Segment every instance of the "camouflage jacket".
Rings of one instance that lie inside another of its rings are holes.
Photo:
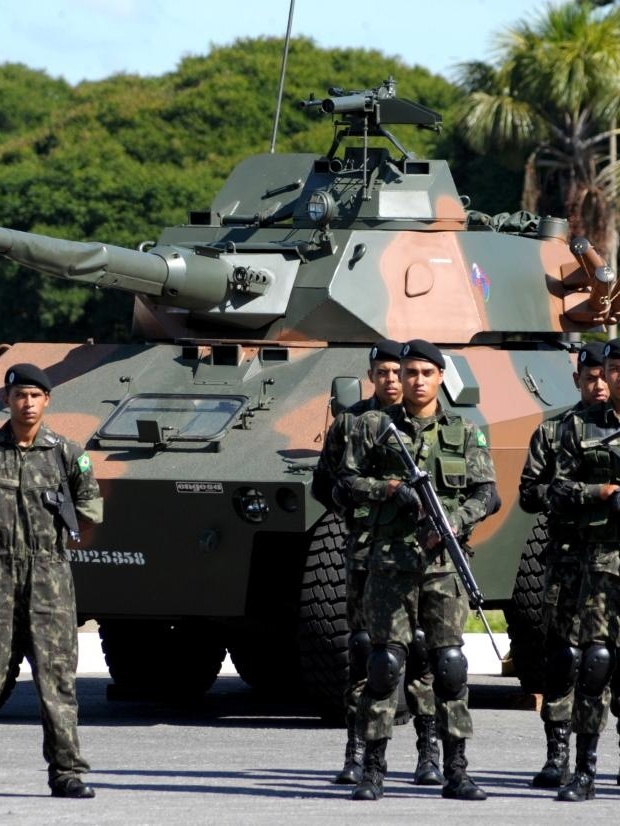
[[[585,409],[583,403],[579,402],[571,409],[542,422],[531,436],[527,457],[521,475],[519,490],[520,507],[527,513],[543,513],[548,515],[548,524],[550,535],[558,540],[574,538],[574,523],[564,518],[559,519],[550,509],[548,491],[550,483],[555,474],[557,453],[559,452],[563,428],[572,420],[572,415]]]
[[[315,498],[319,501],[329,510],[333,510],[332,490],[337,479],[338,469],[346,448],[349,436],[356,418],[368,411],[380,409],[379,399],[374,395],[370,398],[361,400],[346,410],[339,413],[335,418],[326,434],[325,441],[315,469],[313,474],[312,491]]]
[[[429,471],[436,491],[458,536],[462,538],[468,537],[476,524],[488,515],[490,503],[495,495],[495,473],[484,435],[473,422],[445,412],[439,406],[435,416],[423,419],[409,418],[403,405],[395,405],[384,410],[363,414],[354,425],[339,472],[339,485],[353,501],[370,503],[369,523],[375,539],[402,548],[402,553],[395,551],[396,565],[402,567],[409,564],[405,559],[408,555],[406,548],[424,549],[424,528],[412,519],[410,514],[387,497],[387,479],[407,478],[407,471],[396,453],[387,446],[377,444],[377,439],[390,421],[394,421],[409,452],[420,469]]]
[[[519,489],[521,509],[529,513],[547,512],[549,508],[548,487],[555,473],[556,457],[560,447],[562,424],[570,420],[572,413],[583,409],[583,405],[580,403],[571,409],[551,418],[544,420],[533,433],[530,440],[528,454],[522,471]]]
[[[60,445],[68,483],[78,517],[86,521],[97,523],[103,519],[103,503],[88,455],[81,446],[58,435],[42,424],[31,447],[23,449],[16,445],[9,420],[0,429],[0,553],[25,554],[42,549],[63,551],[67,533],[56,511],[44,503],[45,492],[55,493],[61,490],[61,474],[58,462],[56,444]]]
[[[608,566],[600,569],[620,574],[620,562],[617,552],[620,548],[620,519],[610,512],[609,503],[600,499],[601,486],[605,484],[620,484],[620,436],[603,445],[600,441],[620,431],[620,423],[611,402],[596,404],[571,416],[563,427],[560,449],[556,462],[556,474],[549,487],[549,500],[551,509],[561,518],[574,519],[579,540],[596,552],[597,547],[607,556],[612,552]]]

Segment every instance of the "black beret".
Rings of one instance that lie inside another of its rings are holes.
[[[401,359],[417,359],[426,360],[431,362],[441,369],[445,369],[445,360],[440,350],[433,343],[420,339],[414,339],[405,343],[401,352]]]
[[[584,366],[598,367],[602,366],[604,358],[603,353],[605,345],[603,342],[597,341],[593,341],[582,346],[578,353],[578,364]]]
[[[17,386],[36,386],[48,393],[51,392],[52,386],[49,378],[45,372],[34,364],[26,363],[20,363],[14,365],[8,369],[5,375],[5,385],[7,389]]]
[[[620,338],[615,338],[605,343],[603,351],[603,355],[604,359],[620,359]]]
[[[387,339],[383,339],[376,342],[371,349],[369,355],[369,360],[371,364],[375,361],[391,361],[395,362],[400,361],[400,355],[402,348],[402,344],[396,341]]]

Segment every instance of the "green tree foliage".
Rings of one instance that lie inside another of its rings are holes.
[[[205,57],[186,57],[172,73],[149,78],[120,74],[99,82],[83,82],[74,87],[17,64],[0,66],[3,112],[0,116],[0,225],[75,240],[95,240],[132,248],[147,239],[156,240],[162,228],[185,222],[189,210],[205,210],[235,165],[250,154],[269,151],[282,53],[281,39],[239,40],[231,46],[214,49]],[[276,152],[325,152],[332,140],[331,119],[311,117],[296,104],[313,92],[321,98],[332,84],[349,89],[374,88],[390,75],[397,79],[397,95],[421,102],[443,114],[445,127],[443,135],[401,127],[394,130],[400,140],[420,156],[439,157],[444,149],[458,155],[462,177],[477,208],[489,211],[474,191],[486,177],[483,169],[469,168],[463,145],[453,134],[454,110],[463,93],[442,78],[372,50],[323,50],[304,37],[291,41]],[[0,261],[0,301],[5,311],[0,319],[0,340],[127,340],[130,336],[133,296],[111,291],[97,291],[40,276],[6,261]],[[517,201],[502,208],[517,208]]]
[[[558,7],[548,6],[531,20],[524,20],[496,35],[496,64],[471,63],[460,66],[460,86],[467,95],[463,103],[460,120],[463,135],[473,149],[487,157],[494,155],[510,169],[526,167],[522,204],[525,209],[567,217],[574,235],[586,235],[607,256],[611,250],[615,199],[617,195],[618,163],[610,161],[610,141],[620,108],[620,10],[615,9],[601,15],[590,2],[579,3],[568,2]]]

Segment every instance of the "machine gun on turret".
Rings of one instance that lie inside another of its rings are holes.
[[[391,132],[385,128],[385,124],[394,125],[399,124],[410,125],[439,132],[442,127],[442,118],[440,114],[422,104],[403,98],[396,97],[396,81],[391,76],[377,87],[369,90],[345,92],[341,87],[329,87],[327,98],[319,99],[312,95],[298,104],[301,109],[318,110],[320,114],[334,116],[335,137],[327,155],[328,159],[334,156],[343,138],[348,137],[359,137],[363,139],[364,154],[366,158],[369,137],[385,137],[407,158],[414,158],[413,154],[402,145]]]
[[[328,87],[328,97],[319,99],[312,95],[307,99],[300,102],[299,107],[303,109],[318,109],[321,114],[338,115],[345,117],[344,122],[351,126],[357,121],[366,121],[369,128],[378,130],[378,134],[383,134],[380,124],[408,124],[439,132],[442,127],[442,118],[440,114],[421,104],[402,98],[396,97],[396,81],[390,77],[375,89],[347,92],[339,87]]]

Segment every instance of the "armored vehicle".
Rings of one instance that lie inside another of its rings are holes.
[[[258,154],[239,163],[207,211],[190,212],[187,224],[164,229],[156,242],[143,241],[135,251],[99,242],[73,242],[0,228],[0,253],[13,261],[57,278],[135,293],[134,344],[14,344],[0,356],[1,373],[13,362],[34,361],[50,373],[54,386],[48,424],[88,445],[105,500],[105,520],[71,549],[80,618],[96,618],[116,693],[202,695],[216,678],[227,649],[242,678],[266,692],[294,691],[311,697],[324,713],[339,711],[347,663],[341,523],[311,496],[312,471],[334,412],[358,399],[371,343],[380,338],[433,340],[447,355],[441,404],[473,419],[486,432],[497,470],[503,508],[474,533],[473,570],[489,608],[506,608],[514,656],[525,687],[535,687],[544,521],[524,515],[518,507],[518,482],[530,435],[541,420],[575,403],[569,336],[615,321],[619,310],[609,296],[615,276],[583,237],[568,243],[565,220],[522,215],[493,218],[469,211],[445,161],[419,158],[407,150],[392,130],[439,129],[440,114],[398,95],[392,78],[373,89],[349,92],[332,88],[324,99],[311,97],[300,105],[334,119],[334,138],[326,154]]]

